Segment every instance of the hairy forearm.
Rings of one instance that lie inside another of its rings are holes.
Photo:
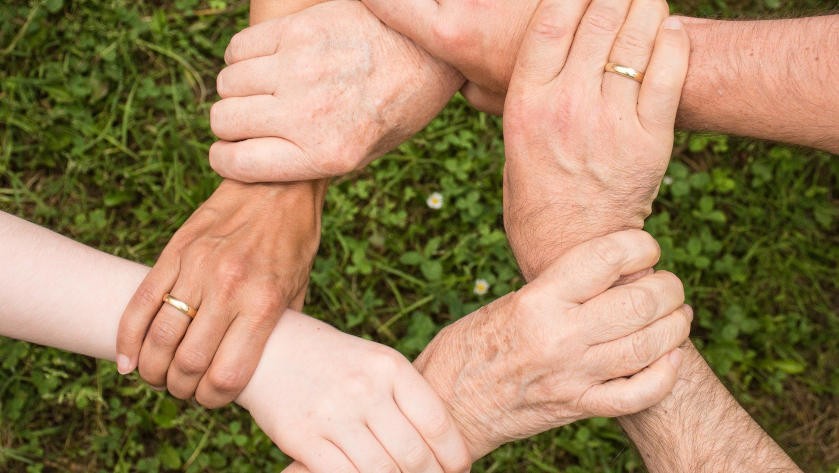
[[[747,413],[719,381],[705,361],[691,344],[683,348],[685,355],[679,380],[670,396],[654,407],[637,414],[620,418],[620,423],[639,448],[649,472],[653,473],[738,471],[743,472],[792,472],[800,470],[786,454]]]
[[[839,14],[819,17],[782,20],[752,21],[718,21],[685,19],[692,46],[691,63],[681,102],[678,124],[683,129],[720,131],[731,134],[788,142],[839,152],[839,88],[835,84],[839,69]]]

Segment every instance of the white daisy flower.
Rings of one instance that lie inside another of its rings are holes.
[[[673,178],[669,176],[665,176],[663,179],[663,183],[665,186],[669,186],[673,184]]]
[[[481,296],[487,294],[490,287],[490,284],[484,279],[476,279],[473,290],[474,294]]]
[[[444,199],[443,195],[438,192],[434,192],[428,197],[426,202],[428,207],[435,210],[439,210],[443,207]]]

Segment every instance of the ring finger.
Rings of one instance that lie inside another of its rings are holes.
[[[184,336],[192,320],[190,316],[182,312],[169,303],[162,303],[150,326],[140,351],[138,368],[142,378],[154,387],[162,387],[166,385],[167,373],[177,348]],[[201,305],[201,295],[198,284],[187,274],[181,273],[169,294],[173,297],[185,303],[195,310]]]
[[[634,0],[630,8],[627,18],[620,31],[612,48],[608,62],[630,68],[640,73],[644,72],[648,66],[657,34],[663,20],[667,17],[669,12],[667,4],[664,0]],[[604,98],[610,103],[619,104],[626,110],[635,115],[640,87],[640,82],[634,79],[611,72],[604,72],[603,89]]]

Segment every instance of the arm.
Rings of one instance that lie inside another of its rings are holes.
[[[118,332],[117,345],[119,371],[124,374],[138,368],[143,379],[156,386],[166,386],[173,395],[185,399],[194,397],[205,406],[217,407],[232,401],[243,388],[254,370],[262,348],[284,307],[301,310],[305,298],[308,276],[319,243],[321,214],[328,182],[323,180],[309,183],[248,185],[226,180],[175,234],[129,303]],[[310,0],[278,1],[253,0],[251,23],[290,14],[318,2]],[[200,310],[197,320],[187,327],[182,315],[160,302],[163,295],[170,292]]]
[[[538,275],[580,235],[590,235],[612,225],[641,228],[670,156],[679,93],[687,70],[688,42],[685,30],[671,18],[659,30],[656,25],[668,15],[664,1],[634,1],[627,14],[603,9],[603,3],[594,2],[585,14],[573,42],[568,34],[547,41],[547,31],[568,31],[575,20],[546,7],[537,12],[539,28],[532,29],[524,43],[511,84],[505,112],[505,144],[508,155],[505,182],[505,217],[516,256],[529,278]],[[673,393],[656,407],[620,420],[653,472],[695,471],[799,471],[791,460],[733,399],[691,345],[685,345],[687,359]],[[632,62],[631,66],[648,70],[641,87],[629,79],[601,72],[603,57]],[[592,23],[591,17],[602,19],[611,16],[614,27],[603,40],[603,32]],[[545,52],[549,44],[570,45],[570,52]],[[626,31],[636,32],[636,41],[626,41]],[[653,12],[658,12],[659,20],[643,23]],[[570,105],[555,108],[554,102]],[[547,65],[537,59],[548,57]],[[644,16],[636,14],[644,7]]]
[[[787,142],[839,152],[839,138],[834,131],[839,125],[839,89],[833,85],[839,70],[839,57],[834,53],[839,44],[839,15],[809,18],[760,21],[723,21],[684,19],[693,49],[690,58],[690,68],[679,111],[678,126],[689,129],[708,130]],[[479,2],[459,0],[364,0],[370,9],[393,28],[409,37],[422,47],[460,70],[473,84],[465,90],[471,101],[494,113],[500,113],[523,33],[539,2],[535,0]]]
[[[839,88],[835,85],[839,67],[839,14],[811,18],[759,21],[718,21],[685,19],[692,46],[691,65],[683,93],[678,122],[679,127],[695,130],[708,130],[804,145],[839,153]]]
[[[621,425],[638,448],[649,471],[653,473],[737,471],[758,473],[771,472],[801,472],[787,455],[739,404],[723,385],[693,345],[689,344],[684,347],[685,359],[679,373],[679,379],[672,393],[659,404],[645,411],[618,419]]]
[[[404,357],[384,346],[342,333],[330,326],[295,311],[285,310],[269,337],[254,374],[235,402],[247,409],[258,424],[282,450],[317,472],[348,471],[377,471],[388,464],[390,471],[421,471],[439,461],[443,471],[463,471],[469,463],[465,445],[440,399]],[[95,250],[0,211],[0,258],[4,263],[0,276],[0,335],[109,360],[114,360],[115,340],[120,313],[149,268]]]
[[[421,429],[433,433],[432,440],[451,461],[443,471],[464,471],[469,462],[503,443],[591,416],[612,416],[636,412],[657,403],[674,385],[681,356],[675,348],[686,339],[691,319],[680,282],[671,273],[659,272],[624,287],[608,289],[620,275],[651,267],[658,260],[658,247],[650,236],[639,231],[618,233],[573,249],[539,280],[444,329],[416,363],[435,390],[446,393],[445,404],[455,415],[450,418],[408,362],[388,348],[341,333],[334,328],[288,309],[271,334],[253,377],[236,402],[244,406],[273,441],[291,456],[300,459],[313,471],[336,471],[344,464],[330,462],[331,447],[316,432],[323,423],[339,429],[328,438],[340,440],[340,428],[355,423],[358,400],[364,400],[372,417],[360,416],[375,425],[394,399]],[[5,268],[26,268],[25,272],[13,270],[0,271],[0,335],[111,360],[119,313],[149,268],[95,250],[0,211],[0,256]],[[640,292],[650,297],[617,318],[613,307],[628,307]],[[469,456],[451,436],[461,430],[467,434]],[[374,388],[388,379],[396,379],[392,392]],[[361,458],[375,452],[369,445],[357,444]],[[450,350],[466,344],[472,348],[464,353]],[[396,436],[407,450],[415,446]],[[400,471],[425,471],[400,465]],[[509,335],[500,341],[496,335],[504,331]],[[495,390],[496,396],[486,397],[487,390]],[[350,431],[354,438],[360,438],[359,431]],[[518,422],[525,415],[531,422]]]

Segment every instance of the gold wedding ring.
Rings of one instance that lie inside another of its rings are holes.
[[[194,318],[197,313],[197,309],[194,308],[185,302],[181,300],[176,298],[169,293],[166,293],[162,299],[163,303],[167,304],[191,318]]]
[[[605,65],[604,70],[621,76],[629,78],[641,84],[644,78],[644,73],[630,67],[621,65],[611,62],[610,62]]]

